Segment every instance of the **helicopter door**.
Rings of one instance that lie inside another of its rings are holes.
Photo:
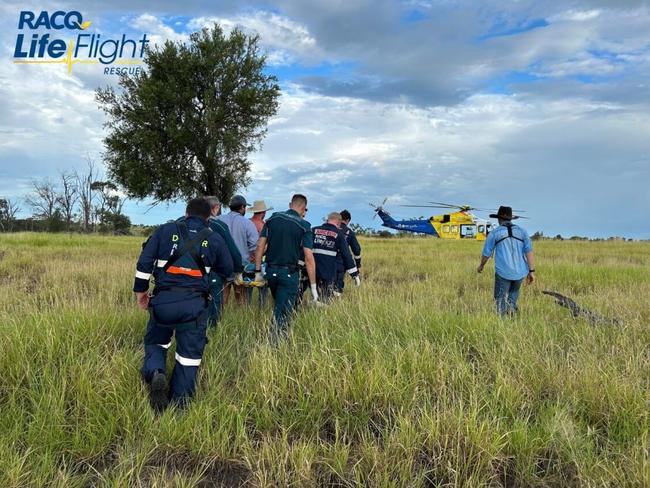
[[[472,224],[465,224],[467,225],[462,225],[460,226],[460,230],[461,238],[466,238],[470,239],[476,237],[476,225]]]

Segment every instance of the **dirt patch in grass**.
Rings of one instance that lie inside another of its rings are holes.
[[[333,468],[325,463],[317,463],[315,467],[315,486],[319,487],[338,488],[344,488],[354,486],[348,482],[332,469]]]
[[[492,464],[496,477],[496,479],[499,484],[498,486],[505,488],[516,488],[520,486],[524,486],[517,476],[516,465],[515,459],[511,457],[499,458],[494,460]]]
[[[581,485],[577,469],[574,463],[565,461],[554,449],[548,449],[536,460],[535,467],[535,471],[536,477],[541,478],[550,485],[555,486],[565,486],[569,487]]]
[[[152,458],[148,461],[145,469],[146,477],[145,482],[163,470],[165,478],[171,479],[174,475],[179,474],[184,477],[198,475],[199,479],[195,486],[198,488],[219,487],[223,488],[253,486],[252,472],[240,462],[216,458],[202,458],[186,452],[165,452]]]
[[[171,480],[178,475],[184,478],[193,478],[198,480],[194,486],[198,488],[216,487],[221,488],[250,487],[254,486],[252,473],[244,464],[237,461],[214,458],[205,458],[186,452],[163,451],[148,459],[143,468],[139,481],[143,486],[155,486],[162,476],[165,480]],[[91,483],[100,481],[110,471],[120,464],[120,458],[115,449],[109,449],[105,454],[90,461],[77,461],[77,472],[91,475]]]

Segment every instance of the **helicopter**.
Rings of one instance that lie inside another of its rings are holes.
[[[378,215],[382,221],[382,226],[402,231],[426,234],[445,239],[453,240],[468,239],[482,241],[486,240],[487,234],[493,229],[493,224],[488,220],[477,217],[471,211],[497,212],[495,210],[478,208],[467,205],[459,205],[437,202],[431,202],[427,205],[399,205],[403,207],[422,208],[434,208],[447,210],[448,213],[432,216],[428,219],[396,220],[383,208],[388,198],[385,198],[383,202],[379,205],[370,204],[376,214],[373,218]],[[520,210],[516,212],[524,212]]]

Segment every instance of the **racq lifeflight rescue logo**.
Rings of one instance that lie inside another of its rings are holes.
[[[130,68],[113,65],[136,65],[141,63],[149,40],[144,33],[140,39],[133,39],[124,34],[118,38],[108,38],[98,33],[85,32],[92,26],[92,21],[83,19],[82,14],[77,11],[34,12],[21,10],[18,22],[18,31],[14,53],[14,64],[65,64],[70,75],[74,64],[104,64],[104,74],[135,74],[141,70],[139,66]],[[65,39],[55,37],[61,30],[72,36]]]

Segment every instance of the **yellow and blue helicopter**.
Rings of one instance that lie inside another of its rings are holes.
[[[399,205],[403,207],[426,208],[435,208],[447,210],[448,213],[432,216],[428,219],[395,220],[383,207],[388,199],[384,199],[381,205],[369,204],[374,208],[375,216],[379,216],[382,221],[382,226],[401,231],[411,232],[432,235],[439,238],[452,240],[469,239],[483,241],[494,225],[488,220],[477,217],[471,211],[497,212],[495,210],[475,208],[468,205],[459,205],[437,202],[428,202],[430,205]]]

